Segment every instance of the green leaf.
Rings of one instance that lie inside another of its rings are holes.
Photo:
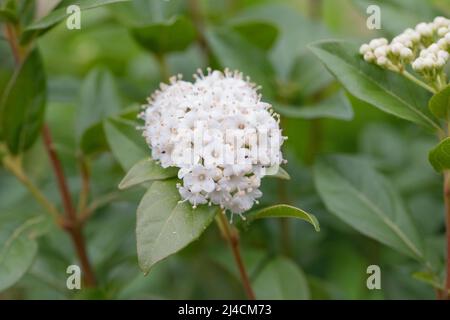
[[[327,157],[318,161],[314,169],[314,176],[315,184],[319,194],[329,211],[360,232],[395,249],[404,254],[419,260],[423,261],[424,257],[423,241],[419,235],[408,212],[400,196],[387,179],[376,171],[369,160],[361,158],[341,155]]]
[[[322,118],[332,118],[344,120],[351,120],[353,117],[353,110],[348,100],[343,92],[332,96],[320,102],[315,105],[298,107],[294,106],[280,105],[275,105],[274,108],[280,114],[289,118],[313,119]]]
[[[49,29],[53,27],[68,17],[67,11],[67,7],[70,3],[68,1],[64,6],[60,6],[49,14],[40,20],[33,23],[27,27],[25,31],[41,31]],[[81,11],[83,11],[91,9],[110,4],[128,1],[131,0],[79,0],[77,1],[71,1],[70,4],[74,4],[79,6]]]
[[[103,123],[99,122],[85,130],[81,138],[80,144],[80,148],[85,155],[93,155],[98,153],[103,152],[108,150],[108,142],[107,142],[103,127]]]
[[[0,65],[0,97],[2,97],[7,87],[9,82],[13,75],[15,70],[15,63],[14,58],[9,45],[7,41],[0,41],[0,59],[2,62]],[[0,101],[1,104],[1,98]],[[1,127],[0,130],[1,132]]]
[[[414,273],[413,273],[412,277],[417,280],[427,284],[431,286],[436,289],[442,290],[445,288],[439,279],[435,274],[427,272],[416,272]]]
[[[303,220],[308,222],[313,225],[316,231],[320,231],[320,227],[317,218],[313,215],[308,213],[303,210],[289,205],[282,204],[280,205],[276,205],[262,209],[258,211],[251,213],[246,216],[247,222],[250,223],[257,219],[270,218],[295,218]]]
[[[266,300],[306,300],[310,298],[310,292],[306,278],[302,271],[295,263],[288,259],[283,257],[277,257],[269,262],[257,276],[253,283],[253,287],[257,299]]]
[[[196,38],[196,34],[194,26],[190,20],[179,15],[178,17],[173,17],[167,21],[156,23],[146,26],[142,26],[131,29],[131,33],[140,45],[144,48],[159,55],[165,54],[169,52],[182,51],[188,47]]]
[[[263,21],[244,21],[239,23],[232,25],[232,28],[238,32],[250,43],[264,50],[269,50],[274,44],[277,38],[278,34],[278,30],[273,24]]]
[[[290,176],[283,168],[278,165],[276,165],[266,169],[265,174],[265,176],[270,177],[278,178],[284,180],[290,180]]]
[[[437,146],[430,151],[429,156],[429,161],[432,165],[435,170],[436,171],[440,173],[442,171],[450,169],[450,138],[446,138],[440,142]]]
[[[287,78],[297,58],[301,55],[306,52],[306,45],[311,42],[330,37],[328,30],[320,23],[307,18],[298,10],[286,3],[275,3],[264,3],[260,5],[251,6],[241,11],[231,20],[235,23],[257,20],[275,25],[279,31],[279,35],[275,44],[270,53],[270,60],[273,64],[281,78]]]
[[[40,231],[39,225],[47,220],[42,216],[33,217],[18,225],[16,224],[17,218],[9,216],[9,221],[2,217],[1,220],[2,229],[0,235],[0,292],[15,284],[27,271],[31,265],[37,252],[38,245],[34,238],[39,235]]]
[[[128,172],[119,185],[119,189],[126,189],[144,182],[158,180],[163,180],[175,177],[177,176],[177,168],[163,168],[156,162],[152,159],[148,158],[137,162]]]
[[[448,119],[449,117],[450,105],[450,86],[447,86],[446,88],[437,93],[430,99],[429,104],[429,108],[432,113],[438,118]]]
[[[121,107],[121,101],[117,91],[116,83],[112,75],[109,71],[101,69],[94,69],[86,77],[81,87],[80,94],[80,104],[77,110],[76,117],[76,135],[79,141],[80,147],[84,154],[88,155],[103,151],[107,148],[106,138],[103,130],[102,121],[109,116],[120,113]]]
[[[207,30],[205,35],[209,45],[214,55],[218,60],[222,68],[229,68],[232,70],[236,69],[242,72],[247,76],[250,76],[252,81],[261,86],[263,94],[271,98],[274,94],[274,85],[273,81],[274,77],[274,72],[272,66],[267,57],[266,53],[261,49],[251,44],[238,33],[230,29],[223,29]]]
[[[366,63],[359,54],[357,46],[351,43],[344,41],[324,41],[311,45],[311,49],[352,95],[386,112],[396,116],[422,125],[435,130],[440,130],[439,124],[432,119],[425,108],[429,98],[428,92],[397,74],[389,71],[384,70],[372,64]]]
[[[125,171],[127,171],[136,163],[142,159],[148,157],[150,153],[150,148],[146,145],[145,140],[142,136],[141,132],[137,129],[137,123],[132,121],[121,119],[123,118],[109,118],[103,122],[103,126],[107,141],[114,156]]]
[[[101,120],[87,128],[84,132],[81,138],[80,145],[81,149],[85,155],[94,155],[99,153],[104,152],[109,150],[109,145],[104,131],[103,118]],[[140,108],[139,106],[132,106],[121,111],[120,115],[117,115],[119,119],[131,121],[130,124],[136,119],[139,112]]]
[[[312,96],[329,86],[334,80],[333,76],[329,73],[317,57],[308,51],[303,53],[295,60],[289,75],[289,85],[293,86],[301,95],[303,97],[307,98]]]
[[[144,27],[153,24],[165,23],[173,17],[181,14],[186,11],[186,1],[184,0],[156,1],[152,0],[134,0],[108,7],[113,14],[114,14],[121,24],[129,28],[140,27]]]
[[[137,210],[137,225],[136,229],[137,247],[139,265],[146,274],[154,264],[186,247],[187,245],[199,237],[212,221],[217,210],[215,207],[201,206],[194,210],[187,202],[180,203],[180,198],[175,181],[156,181],[151,186],[142,199]]]
[[[76,113],[76,133],[78,137],[81,137],[86,130],[109,116],[119,113],[121,107],[120,98],[117,92],[115,81],[112,75],[108,70],[98,69],[94,69],[86,77],[81,87],[80,98],[80,105]]]
[[[18,5],[17,12],[17,17],[19,17],[21,26],[22,25],[27,25],[32,22],[35,17],[37,8],[36,0],[21,0]]]
[[[44,118],[46,99],[46,79],[40,55],[36,49],[28,55],[25,61],[16,71],[10,80],[1,98],[0,105],[0,129],[9,149],[14,155],[29,149],[38,137]]]
[[[14,12],[14,11],[11,10],[6,8],[0,8],[0,22],[14,23],[17,22],[17,18]]]

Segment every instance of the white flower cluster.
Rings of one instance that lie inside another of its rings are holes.
[[[160,162],[162,167],[179,167],[178,177],[183,180],[177,186],[183,200],[188,201],[195,207],[201,204],[214,204],[232,212],[240,214],[250,209],[262,194],[259,190],[261,179],[265,174],[265,168],[279,165],[284,162],[280,149],[281,145],[285,139],[281,134],[279,126],[279,116],[272,111],[271,105],[262,101],[257,87],[237,71],[232,72],[228,70],[224,72],[208,70],[206,76],[200,71],[194,77],[195,83],[183,81],[180,76],[171,78],[169,85],[161,83],[161,88],[153,94],[141,115],[145,121],[145,125],[143,134],[152,151],[152,157]]]
[[[367,62],[374,63],[384,68],[397,72],[403,72],[407,64],[412,64],[412,68],[430,80],[434,79],[443,69],[450,57],[450,20],[443,17],[436,17],[432,23],[420,23],[413,29],[408,29],[396,37],[389,43],[387,39],[383,38],[375,39],[368,44],[363,44],[360,48],[360,52],[364,57]]]

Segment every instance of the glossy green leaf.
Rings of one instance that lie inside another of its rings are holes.
[[[447,87],[436,94],[430,99],[429,104],[429,108],[432,113],[438,118],[449,119],[450,103],[450,86],[447,86]]]
[[[119,189],[126,189],[144,182],[158,180],[163,180],[171,178],[176,177],[178,172],[177,168],[164,168],[159,165],[155,160],[148,158],[137,162],[127,173],[119,185]]]
[[[214,55],[218,60],[222,68],[228,68],[232,70],[236,69],[251,77],[252,81],[262,86],[262,91],[266,97],[270,97],[274,95],[273,83],[274,77],[274,72],[272,66],[267,57],[266,53],[261,49],[249,43],[238,33],[230,29],[220,29],[208,30],[206,33],[206,38],[212,50]]]
[[[176,181],[155,181],[151,186],[142,199],[137,210],[137,225],[136,229],[137,247],[139,264],[144,273],[148,273],[151,267],[159,261],[177,252],[185,247],[200,236],[212,221],[217,210],[215,207],[201,206],[196,209],[192,209],[191,205],[186,202],[180,202],[180,196],[176,187]]]
[[[325,99],[314,105],[297,107],[298,106],[275,105],[274,108],[277,112],[286,117],[291,118],[309,119],[326,118],[332,118],[344,120],[351,120],[353,117],[353,110],[348,100],[343,92],[334,95],[329,98]]]
[[[3,93],[0,103],[0,125],[1,135],[4,139],[9,149],[13,154],[17,154],[30,148],[38,137],[44,118],[46,99],[46,78],[39,52],[35,50],[27,57],[25,61],[16,71],[13,75]]]
[[[238,32],[250,43],[264,50],[269,50],[274,44],[277,38],[279,32],[277,28],[273,24],[262,21],[257,21],[245,21],[232,25],[232,28]]]
[[[360,232],[395,249],[404,254],[419,260],[423,260],[425,256],[423,246],[423,240],[419,235],[409,214],[400,196],[387,179],[375,170],[369,160],[352,156],[337,155],[319,160],[314,169],[315,184],[319,194],[329,211]]]
[[[360,55],[358,51],[358,46],[346,41],[324,41],[311,45],[311,49],[314,53],[336,77],[352,95],[386,112],[407,120],[412,121],[434,130],[439,129],[439,126],[429,114],[427,109],[425,109],[430,95],[425,90],[406,79],[395,73],[384,70],[372,64],[365,62]]]
[[[2,217],[0,219],[2,227],[0,231],[0,292],[15,284],[27,271],[31,265],[37,252],[38,245],[35,239],[39,234],[39,224],[43,224],[46,219],[42,216],[31,218],[20,224],[17,224],[17,218],[9,216],[9,221]]]
[[[450,138],[446,138],[440,142],[437,146],[430,151],[429,156],[429,160],[435,170],[435,171],[440,172],[450,169]]]
[[[103,126],[107,141],[114,156],[124,170],[128,171],[135,164],[143,158],[149,157],[150,151],[140,130],[137,129],[138,124],[133,121],[125,120],[121,118],[109,118],[103,122]]]
[[[251,213],[246,216],[248,224],[254,221],[254,220],[266,218],[294,218],[303,220],[308,222],[313,225],[316,231],[320,231],[320,227],[317,218],[313,215],[308,213],[303,210],[289,205],[282,204],[280,205],[276,205],[262,209],[258,211]]]
[[[269,262],[259,274],[253,282],[253,287],[257,299],[266,300],[306,300],[310,298],[310,293],[306,277],[302,271],[295,263],[288,259],[283,257],[277,257]]]
[[[151,24],[147,26],[142,26],[131,29],[132,34],[139,44],[144,48],[159,55],[171,52],[184,50],[195,40],[196,34],[194,26],[190,20],[182,16],[178,16],[163,22]]]

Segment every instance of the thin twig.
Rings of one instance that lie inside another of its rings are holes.
[[[236,230],[230,225],[224,212],[222,210],[217,214],[218,218],[219,227],[223,232],[224,236],[228,242],[230,246],[231,250],[240,274],[242,283],[246,294],[249,300],[255,300],[255,295],[251,286],[251,283],[244,265],[241,255],[239,245],[239,237]]]
[[[121,193],[119,192],[111,192],[100,197],[95,200],[81,212],[79,216],[79,220],[81,224],[85,223],[92,215],[94,212],[103,206],[118,198]]]
[[[422,81],[418,79],[410,73],[407,71],[405,70],[400,73],[406,78],[418,85],[430,92],[434,94],[438,93],[437,92],[436,90]]]

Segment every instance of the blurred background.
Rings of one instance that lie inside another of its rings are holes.
[[[256,222],[247,228],[241,227],[242,252],[258,297],[288,299],[434,299],[433,288],[412,278],[412,273],[420,269],[416,262],[357,232],[326,210],[315,189],[312,177],[312,167],[318,155],[330,153],[345,153],[363,155],[373,160],[378,168],[396,185],[422,233],[442,247],[443,220],[440,179],[427,163],[426,153],[434,144],[434,138],[429,132],[385,114],[347,94],[306,47],[309,43],[328,38],[348,39],[359,43],[378,36],[390,37],[422,21],[431,21],[437,15],[450,16],[450,5],[448,0],[353,0],[135,0],[81,11],[81,30],[68,30],[64,21],[37,39],[47,77],[47,94],[46,119],[53,132],[53,139],[75,198],[82,186],[79,180],[79,156],[83,153],[91,174],[91,201],[94,207],[84,230],[89,254],[98,280],[97,288],[72,291],[66,289],[66,267],[77,262],[70,240],[64,232],[49,223],[37,240],[38,249],[21,280],[0,293],[0,299],[237,299],[245,297],[229,249],[214,224],[196,241],[179,253],[161,262],[144,278],[137,264],[135,237],[135,211],[144,190],[137,188],[121,193],[116,187],[134,159],[123,159],[118,153],[146,154],[147,150],[138,143],[116,145],[113,130],[120,131],[121,127],[101,125],[109,119],[137,124],[136,114],[140,106],[168,75],[181,74],[189,80],[198,68],[238,69],[262,86],[263,97],[282,115],[282,125],[289,139],[283,149],[289,162],[286,168],[292,179],[286,182],[264,179],[262,205],[285,203],[296,205],[316,215],[322,230],[317,234],[310,225],[298,220],[269,220]],[[27,217],[42,211],[21,185],[7,172],[0,167],[0,217]],[[38,140],[23,156],[27,171],[46,194],[57,203],[58,195],[42,142]],[[382,272],[382,290],[371,290],[366,288],[367,266],[380,265]],[[372,3],[381,7],[382,30],[368,30],[366,9]],[[0,42],[2,80],[6,78],[11,61],[8,43],[3,36]],[[40,18],[55,6],[63,6],[77,1],[36,1]],[[0,240],[5,240],[10,229],[4,223],[0,228]],[[295,279],[301,288],[282,288]]]

